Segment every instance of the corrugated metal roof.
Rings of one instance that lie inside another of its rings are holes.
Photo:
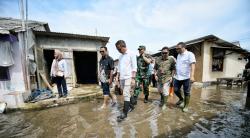
[[[4,17],[0,17],[0,30],[3,31],[11,31],[18,32],[22,30],[22,21],[21,19],[17,19]],[[48,24],[48,23],[36,21],[28,20],[27,23],[29,28],[32,28],[34,30],[41,30],[41,26],[42,26],[46,29],[42,31],[50,31]]]
[[[232,50],[246,54],[249,54],[249,51],[245,50],[247,49],[244,49],[233,43],[231,43],[220,38],[216,36],[212,35],[209,35],[195,39],[184,42],[186,44],[187,48],[190,47],[191,47],[195,44],[200,43],[205,41],[212,42],[213,42],[224,48]],[[169,47],[170,50],[175,49],[176,45]],[[153,54],[153,56],[159,55],[160,52]]]
[[[96,40],[104,42],[108,43],[107,42],[109,41],[109,37],[97,36],[84,35],[80,34],[63,33],[61,32],[50,32],[38,31],[34,31],[35,35],[50,36],[56,36],[65,37],[74,38],[87,39],[92,40]]]

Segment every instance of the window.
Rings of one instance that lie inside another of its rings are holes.
[[[212,51],[212,71],[223,71],[223,64],[225,52],[225,50],[217,48],[213,48]]]
[[[8,67],[0,67],[0,81],[6,81],[10,80],[9,69]]]

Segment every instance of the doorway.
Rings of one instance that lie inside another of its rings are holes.
[[[74,51],[73,54],[74,60],[75,70],[77,81],[77,83],[82,84],[96,84],[97,82],[97,52],[78,51],[77,51]]]

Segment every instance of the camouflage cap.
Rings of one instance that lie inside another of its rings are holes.
[[[142,49],[146,50],[146,47],[142,45],[140,45],[138,49],[138,50]]]

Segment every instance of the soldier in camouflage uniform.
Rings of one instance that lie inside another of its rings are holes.
[[[137,99],[139,95],[142,90],[142,87],[141,87],[143,84],[143,90],[145,98],[144,99],[144,103],[146,103],[148,102],[149,90],[149,76],[148,72],[149,68],[149,65],[151,61],[150,55],[147,55],[143,52],[145,52],[146,48],[145,46],[139,46],[138,51],[139,49],[139,54],[140,54],[137,58],[137,70],[136,79],[136,84],[134,92],[134,104],[137,104]]]
[[[169,87],[173,80],[172,79],[174,78],[172,78],[175,72],[175,64],[176,62],[174,57],[170,56],[169,55],[169,51],[168,47],[163,47],[161,51],[162,56],[157,58],[156,61],[154,69],[155,69],[155,75],[157,82],[158,86],[157,86],[159,93],[160,91],[161,101],[160,106],[164,109],[162,110],[166,109],[167,106],[166,106],[169,93]]]

